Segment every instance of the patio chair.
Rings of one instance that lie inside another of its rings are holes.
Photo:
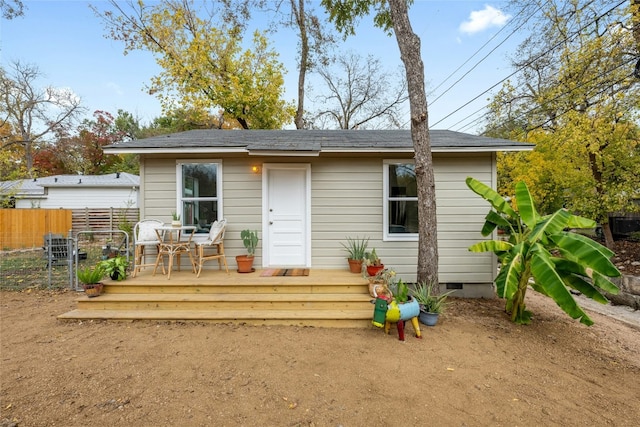
[[[200,276],[204,262],[212,260],[218,260],[219,269],[222,269],[222,262],[224,262],[226,272],[229,273],[229,271],[224,250],[224,238],[226,227],[226,218],[213,223],[210,229],[208,238],[204,241],[200,241],[196,242],[197,252],[197,260],[198,266],[197,277]],[[215,253],[206,255],[205,250],[215,249]]]
[[[156,230],[157,227],[164,225],[163,221],[152,219],[144,219],[135,224],[133,233],[135,250],[134,251],[134,268],[132,273],[132,277],[135,277],[140,270],[145,267],[154,267],[156,262],[156,257],[154,257],[153,263],[145,263],[145,251],[148,246],[155,249],[157,255],[161,241]],[[163,261],[162,266],[163,275],[165,272],[164,263]],[[160,237],[164,236],[162,233]]]

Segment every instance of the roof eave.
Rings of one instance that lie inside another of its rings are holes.
[[[247,150],[250,156],[271,156],[294,157],[318,157],[320,153],[319,151],[296,151],[286,150],[288,151],[280,150]]]
[[[498,147],[452,147],[432,148],[432,152],[447,153],[453,153],[464,152],[468,153],[481,152],[501,152],[524,151],[529,151],[533,150],[534,146],[502,146]]]
[[[377,148],[373,147],[361,149],[347,148],[326,148],[319,151],[313,150],[309,151],[285,150],[249,150],[243,147],[226,148],[214,147],[194,147],[152,148],[147,149],[143,148],[128,148],[114,147],[103,150],[108,154],[217,154],[247,153],[254,156],[258,155],[263,156],[317,157],[322,153],[414,153],[413,147],[399,148]],[[531,151],[535,146],[497,146],[495,147],[432,147],[431,151],[435,153],[453,153],[494,152],[502,152]]]
[[[191,153],[189,154],[197,153],[210,154],[233,153],[246,153],[247,149],[243,147],[224,148],[216,147],[183,147],[161,148],[156,148],[132,147],[130,148],[116,147],[106,148],[103,150],[107,154],[178,154]]]

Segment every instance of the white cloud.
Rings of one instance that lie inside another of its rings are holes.
[[[506,15],[501,11],[489,5],[485,5],[484,10],[472,11],[467,20],[460,24],[459,29],[462,32],[468,34],[472,34],[480,32],[492,27],[502,27],[511,17],[510,15]]]
[[[124,91],[122,89],[117,83],[113,82],[107,82],[106,87],[117,95],[119,96],[123,96],[124,95]]]

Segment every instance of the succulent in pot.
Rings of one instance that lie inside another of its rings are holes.
[[[359,273],[362,271],[362,267],[366,253],[366,251],[368,244],[369,238],[363,238],[355,237],[357,238],[346,237],[347,244],[341,243],[348,255],[347,257],[351,273]]]

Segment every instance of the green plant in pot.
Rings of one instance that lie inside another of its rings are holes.
[[[350,270],[353,273],[362,273],[362,267],[366,252],[368,244],[369,238],[357,238],[346,237],[347,243],[341,243],[348,255],[347,259],[349,264]]]
[[[244,246],[247,251],[247,255],[240,255],[236,256],[236,260],[238,267],[238,273],[249,273],[254,271],[253,264],[255,253],[259,239],[258,236],[257,231],[253,231],[246,229],[241,231],[240,237],[241,237]]]
[[[381,261],[376,252],[374,247],[371,252],[366,252],[364,260],[367,268],[367,272],[369,276],[375,276],[380,271],[384,269],[384,265]]]
[[[182,225],[180,219],[181,218],[179,214],[175,211],[173,211],[172,214],[172,226],[176,227],[180,227]]]
[[[445,310],[447,299],[452,292],[442,293],[439,292],[439,284],[436,282],[418,282],[410,292],[412,296],[418,303],[420,307],[420,314],[419,319],[421,323],[429,326],[433,326],[436,324],[440,314]]]
[[[101,261],[99,265],[108,276],[113,280],[121,281],[126,279],[126,274],[129,263],[126,258],[126,257],[118,255],[116,257]]]
[[[76,274],[78,279],[82,285],[84,290],[88,297],[96,297],[102,293],[103,285],[101,281],[105,274],[105,273],[100,263],[93,268],[89,267],[82,269],[78,269]]]

